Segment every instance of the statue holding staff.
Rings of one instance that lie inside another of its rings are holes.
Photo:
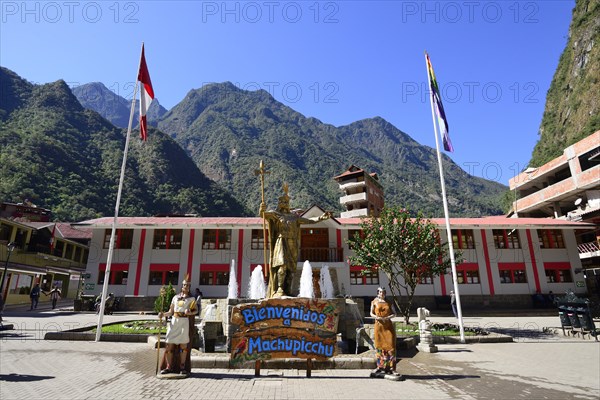
[[[299,243],[301,228],[301,224],[313,224],[327,219],[331,217],[331,213],[327,212],[318,217],[312,218],[304,218],[290,211],[288,189],[287,183],[283,185],[284,195],[280,197],[277,209],[273,211],[265,211],[261,210],[261,215],[268,225],[269,234],[270,258],[269,290],[268,298],[287,296],[291,296],[293,278],[297,268]]]

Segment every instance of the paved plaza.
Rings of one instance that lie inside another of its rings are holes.
[[[311,378],[306,378],[306,371],[262,369],[260,377],[254,377],[254,369],[193,369],[190,378],[183,380],[160,380],[155,378],[157,352],[147,343],[125,343],[43,340],[46,333],[97,324],[97,315],[90,313],[74,313],[65,307],[54,311],[42,308],[36,311],[6,310],[4,324],[13,324],[14,330],[0,331],[0,400],[41,398],[62,399],[307,399],[563,399],[600,399],[600,342],[588,339],[564,337],[560,329],[557,316],[533,317],[465,317],[465,326],[477,326],[512,334],[516,341],[512,343],[438,344],[439,353],[420,353],[413,349],[400,354],[399,371],[405,376],[405,381],[397,382],[369,378],[369,370],[338,369],[334,370],[313,370]],[[149,317],[130,314],[104,316],[104,323]],[[433,322],[453,322],[453,318],[431,316]]]

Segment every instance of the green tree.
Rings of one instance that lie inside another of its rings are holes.
[[[349,245],[354,249],[354,256],[348,258],[351,264],[366,267],[365,272],[376,273],[380,270],[385,273],[389,281],[389,288],[396,308],[404,317],[405,323],[409,322],[411,306],[415,290],[421,279],[425,277],[432,277],[444,274],[451,265],[447,248],[445,243],[441,243],[438,227],[419,212],[416,217],[412,217],[407,209],[398,207],[384,209],[379,218],[364,218],[361,223],[362,235],[356,235],[348,240]],[[403,289],[407,301],[403,301]],[[461,256],[456,254],[456,263]]]
[[[170,282],[167,286],[161,287],[159,295],[155,301],[154,306],[154,311],[158,313],[161,312],[165,312],[169,310],[172,299],[176,294],[176,292]]]

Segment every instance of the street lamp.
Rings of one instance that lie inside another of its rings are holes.
[[[12,253],[16,246],[15,242],[11,242],[6,245],[8,251],[5,265],[4,267],[2,279],[0,285],[0,309],[3,309],[4,303],[3,292],[4,294],[4,285],[7,273],[7,270],[11,253]]]

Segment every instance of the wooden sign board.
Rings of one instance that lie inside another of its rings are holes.
[[[250,361],[258,361],[282,358],[295,358],[321,360],[326,360],[336,355],[336,335],[320,336],[315,335],[305,330],[292,328],[273,328],[265,330],[238,332],[232,336],[231,357],[231,364],[234,365]]]
[[[336,302],[319,299],[297,298],[263,300],[259,303],[242,304],[233,308],[231,316],[231,323],[239,329],[232,335],[231,356],[232,365],[250,361],[257,361],[280,358],[301,358],[311,360],[325,360],[334,356],[336,352],[336,337],[339,314]]]
[[[335,302],[320,299],[298,298],[288,298],[286,299],[269,299],[256,303],[243,304],[235,307],[232,312],[231,323],[238,326],[240,331],[246,331],[259,330],[276,327],[282,327],[313,330],[337,333],[339,310]]]

